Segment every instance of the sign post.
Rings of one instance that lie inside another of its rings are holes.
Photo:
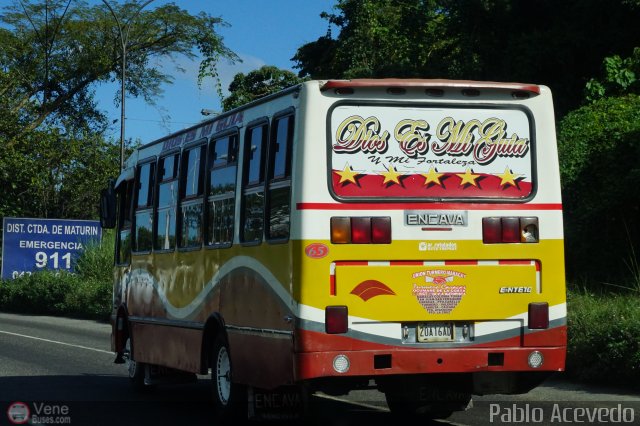
[[[3,221],[2,268],[1,279],[13,279],[26,274],[45,269],[73,271],[77,257],[91,241],[100,242],[102,231],[99,221],[22,218],[11,218],[5,217]]]

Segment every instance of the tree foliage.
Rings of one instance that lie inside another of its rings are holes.
[[[16,115],[21,121],[21,133],[35,129],[45,123],[67,129],[80,129],[88,125],[101,126],[103,119],[94,99],[93,87],[99,83],[116,81],[120,75],[122,63],[122,45],[116,22],[108,9],[102,2],[91,6],[82,1],[62,0],[33,1],[21,0],[6,8],[0,19],[3,25],[0,29],[0,94],[3,98],[2,109]],[[200,65],[200,77],[217,76],[216,65],[219,59],[224,57],[234,59],[235,55],[226,47],[215,29],[224,23],[221,19],[202,13],[195,17],[173,3],[142,11],[135,17],[140,5],[133,0],[122,4],[112,4],[112,8],[125,28],[129,28],[127,48],[127,72],[126,89],[132,97],[141,97],[152,104],[162,91],[162,85],[174,79],[162,66],[161,61],[181,55],[193,60],[199,52],[203,59]]]
[[[97,203],[100,189],[105,187],[109,178],[119,174],[119,146],[104,140],[101,135],[86,132],[79,137],[65,135],[55,128],[49,131],[36,130],[25,134],[13,144],[5,146],[0,152],[0,216],[91,219],[97,217]]]
[[[94,87],[99,84],[120,79],[123,53],[119,30],[111,12],[101,1],[91,4],[78,0],[16,0],[0,14],[0,141],[5,142],[0,155],[0,215],[67,218],[95,218],[99,191],[106,185],[107,179],[118,174],[119,147],[104,138],[105,120],[94,99]],[[225,23],[219,18],[203,13],[193,16],[173,3],[140,10],[140,1],[115,2],[110,3],[124,31],[128,31],[126,92],[131,96],[143,98],[152,105],[162,91],[163,84],[173,82],[171,67],[164,67],[168,61],[185,57],[190,59],[201,58],[199,77],[217,76],[216,65],[221,58],[236,59],[235,55],[226,47],[216,30]]]
[[[334,39],[331,31],[314,42],[308,43],[300,47],[293,59],[300,70],[299,75],[315,78],[399,77],[414,77],[424,75],[426,69],[436,72],[445,70],[443,56],[451,45],[451,40],[439,37],[442,33],[442,29],[446,16],[438,12],[438,2],[434,0],[419,1],[415,0],[339,0],[335,7],[336,13],[322,13],[322,17],[327,20],[330,26],[336,26],[339,30],[338,36]]]
[[[637,160],[640,156],[640,96],[630,94],[625,96],[603,98],[570,113],[559,123],[558,134],[566,234],[566,252],[569,275],[573,278],[587,273],[591,279],[609,280],[636,273],[632,269],[637,265],[635,255],[640,239],[640,227],[637,220],[640,210],[640,167]]]
[[[292,72],[287,70],[283,70],[273,66],[264,66],[247,74],[241,73],[236,74],[229,86],[230,95],[223,100],[223,110],[227,111],[286,88],[300,83],[303,79],[299,78]]]
[[[556,110],[562,115],[581,104],[584,86],[589,79],[598,74],[602,58],[616,54],[627,56],[640,44],[640,34],[637,30],[640,13],[637,0],[568,0],[561,2],[553,0],[402,0],[338,0],[332,13],[323,13],[323,18],[340,31],[335,38],[331,32],[301,47],[293,58],[301,75],[317,78],[394,77],[451,78],[529,82],[549,85],[555,93]]]
[[[605,58],[602,65],[604,74],[601,78],[594,78],[589,81],[586,86],[586,97],[589,102],[609,96],[618,96],[630,93],[640,94],[640,47],[636,47],[631,56],[623,59],[619,55],[615,55]]]

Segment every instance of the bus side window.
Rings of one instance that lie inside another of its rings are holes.
[[[149,162],[138,166],[136,176],[136,191],[135,204],[136,208],[135,221],[134,252],[140,252],[151,251],[152,247],[152,226],[153,198],[153,193],[155,170],[155,162]]]
[[[117,214],[118,220],[117,246],[116,263],[119,265],[125,265],[130,264],[132,236],[131,231],[132,223],[131,221],[132,217],[131,213],[133,192],[134,185],[132,179],[121,184],[117,192],[118,202],[117,206],[118,210]]]
[[[208,193],[208,204],[207,237],[206,241],[208,246],[227,247],[232,244],[234,233],[237,162],[238,142],[238,134],[232,134],[214,139],[210,145],[208,165],[209,180]]]
[[[268,240],[288,240],[289,236],[290,220],[291,165],[291,154],[293,141],[294,121],[293,114],[274,118],[269,148],[269,156],[267,204],[267,225],[266,234]]]
[[[181,171],[182,175],[181,200],[181,234],[179,246],[185,248],[201,247],[202,243],[203,227],[203,209],[204,181],[203,177],[206,148],[203,144],[184,151],[182,155],[182,162]]]
[[[178,184],[179,154],[173,154],[160,159],[159,163],[158,176],[157,209],[155,217],[155,236],[154,249],[159,250],[170,250],[175,248],[176,244],[176,214],[178,195]]]
[[[244,159],[243,166],[244,170],[242,196],[241,235],[241,241],[247,243],[258,243],[262,240],[264,225],[264,162],[267,134],[267,124],[261,124],[247,129],[245,136]]]

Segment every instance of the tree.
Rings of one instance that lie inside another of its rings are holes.
[[[446,56],[450,41],[443,37],[442,26],[447,16],[439,12],[438,2],[434,0],[339,0],[334,7],[339,13],[324,13],[320,16],[327,20],[330,26],[336,26],[340,30],[337,38],[333,40],[331,31],[314,42],[308,43],[300,47],[293,59],[300,70],[299,75],[315,78],[402,77],[425,76],[425,67],[431,68],[433,73],[444,72],[443,60]]]
[[[227,111],[286,88],[298,84],[304,80],[298,77],[292,72],[287,70],[283,70],[273,66],[264,66],[259,69],[252,71],[247,74],[241,73],[236,74],[229,86],[230,95],[223,100],[223,110]]]
[[[99,129],[103,124],[104,119],[93,98],[93,88],[96,84],[118,80],[120,74],[122,47],[113,16],[102,3],[91,6],[82,1],[60,0],[33,1],[19,0],[7,8],[0,19],[4,25],[0,30],[0,79],[1,113],[7,112],[19,118],[21,133],[37,129],[45,122],[63,128],[68,131],[92,126]],[[153,58],[175,58],[178,54],[193,60],[199,52],[202,58],[198,77],[217,76],[216,65],[220,58],[236,59],[235,55],[225,46],[221,36],[216,33],[216,28],[225,24],[222,20],[204,13],[194,16],[172,3],[154,9],[141,11],[130,29],[127,56],[127,74],[126,89],[132,97],[142,97],[151,105],[162,90],[162,85],[172,81],[173,77],[153,62]],[[135,0],[113,6],[115,13],[126,23],[139,7]]]
[[[95,84],[117,81],[121,74],[122,46],[114,18],[106,6],[99,2],[91,6],[80,0],[17,0],[0,15],[0,138],[4,143],[0,155],[0,215],[69,218],[95,218],[99,191],[106,185],[107,179],[118,174],[118,147],[101,136],[106,122],[94,99]],[[225,23],[220,19],[203,13],[193,16],[171,2],[155,9],[141,11],[130,28],[127,56],[127,72],[126,89],[130,96],[142,97],[151,104],[162,91],[162,85],[173,80],[172,76],[153,59],[177,59],[178,55],[191,59],[202,57],[198,77],[216,76],[216,65],[221,58],[236,59],[235,55],[225,46],[216,29]],[[134,0],[121,4],[111,4],[115,13],[125,25],[140,7]]]
[[[97,208],[100,189],[106,187],[108,179],[119,174],[119,146],[105,140],[101,135],[90,132],[86,132],[78,137],[63,134],[59,129],[54,128],[46,131],[35,130],[22,135],[15,143],[4,147],[0,152],[0,216],[90,219],[97,217]]]
[[[637,220],[640,210],[640,168],[637,161],[640,156],[640,96],[630,94],[625,96],[604,98],[597,100],[570,113],[558,124],[558,136],[565,220],[567,269],[570,277],[574,280],[584,274],[592,280],[605,280],[618,279],[632,272],[638,278],[640,273],[635,255],[640,239],[640,227]]]
[[[640,94],[640,47],[636,47],[631,56],[623,59],[619,55],[615,55],[605,58],[603,62],[604,76],[599,79],[592,79],[587,83],[586,90],[586,97],[588,101],[594,101],[606,97],[624,95],[630,93]]]
[[[640,2],[636,0],[568,0],[561,2],[552,0],[402,0],[337,0],[333,14],[325,13],[321,16],[340,30],[336,38],[329,33],[301,47],[293,58],[301,75],[317,78],[391,77],[448,78],[526,82],[544,84],[552,87],[558,115],[562,116],[582,103],[584,85],[598,72],[602,58],[616,54],[627,56],[640,44],[640,34],[637,30],[637,23],[640,19]]]

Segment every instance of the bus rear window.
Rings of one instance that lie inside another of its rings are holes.
[[[529,114],[524,109],[504,108],[490,108],[414,106],[348,105],[342,104],[330,111],[330,186],[335,197],[342,199],[394,198],[403,199],[490,199],[523,200],[533,195],[534,183],[532,125]]]

